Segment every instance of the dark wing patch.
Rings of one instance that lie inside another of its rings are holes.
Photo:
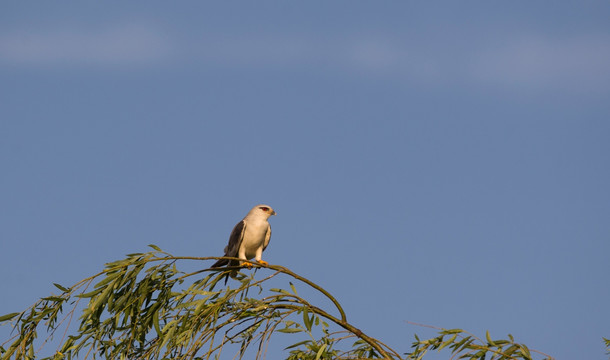
[[[236,224],[231,233],[228,244],[225,250],[225,256],[237,257],[240,246],[243,239],[243,236],[246,225],[244,220],[243,220]]]
[[[271,228],[269,224],[268,226],[265,238],[263,249],[263,252],[266,249],[269,244],[271,235]]]
[[[239,248],[241,245],[243,238],[244,231],[246,227],[245,221],[243,220],[236,224],[231,233],[228,244],[223,251],[225,252],[224,256],[233,257],[238,257]],[[212,268],[227,265],[231,266],[235,266],[239,265],[239,261],[232,261],[220,259],[222,260],[219,260],[211,266]]]

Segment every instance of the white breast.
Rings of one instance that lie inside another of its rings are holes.
[[[245,230],[242,242],[242,246],[245,250],[246,259],[250,259],[254,257],[256,252],[259,248],[263,247],[267,231],[269,224],[266,220],[262,219],[256,219],[247,221]]]

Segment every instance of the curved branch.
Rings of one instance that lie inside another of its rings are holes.
[[[285,267],[277,265],[269,265],[253,262],[257,267],[268,268],[288,275],[304,283],[317,290],[325,296],[335,305],[341,316],[341,321],[346,321],[346,315],[342,307],[335,297],[330,294],[329,292],[310,280],[297,274]],[[201,257],[167,256],[169,257],[151,259],[151,261],[170,260],[218,260],[222,259],[231,260],[238,260],[236,261],[244,260],[234,257]],[[237,270],[243,268],[243,266],[227,266],[220,268],[210,268],[201,270],[191,274],[207,271],[216,271]]]

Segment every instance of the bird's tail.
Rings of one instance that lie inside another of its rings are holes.
[[[220,259],[212,265],[211,268],[215,268],[224,266],[229,264],[229,260],[225,259]]]
[[[220,259],[212,265],[211,268],[215,268],[222,267],[226,265],[230,265],[229,266],[233,265],[230,260],[226,259]],[[235,270],[231,270],[225,275],[224,276],[224,283],[226,286],[229,277],[234,277],[236,273],[236,271]]]

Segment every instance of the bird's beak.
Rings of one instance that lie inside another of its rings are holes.
[[[270,214],[272,215],[276,215],[278,214],[274,211]]]

